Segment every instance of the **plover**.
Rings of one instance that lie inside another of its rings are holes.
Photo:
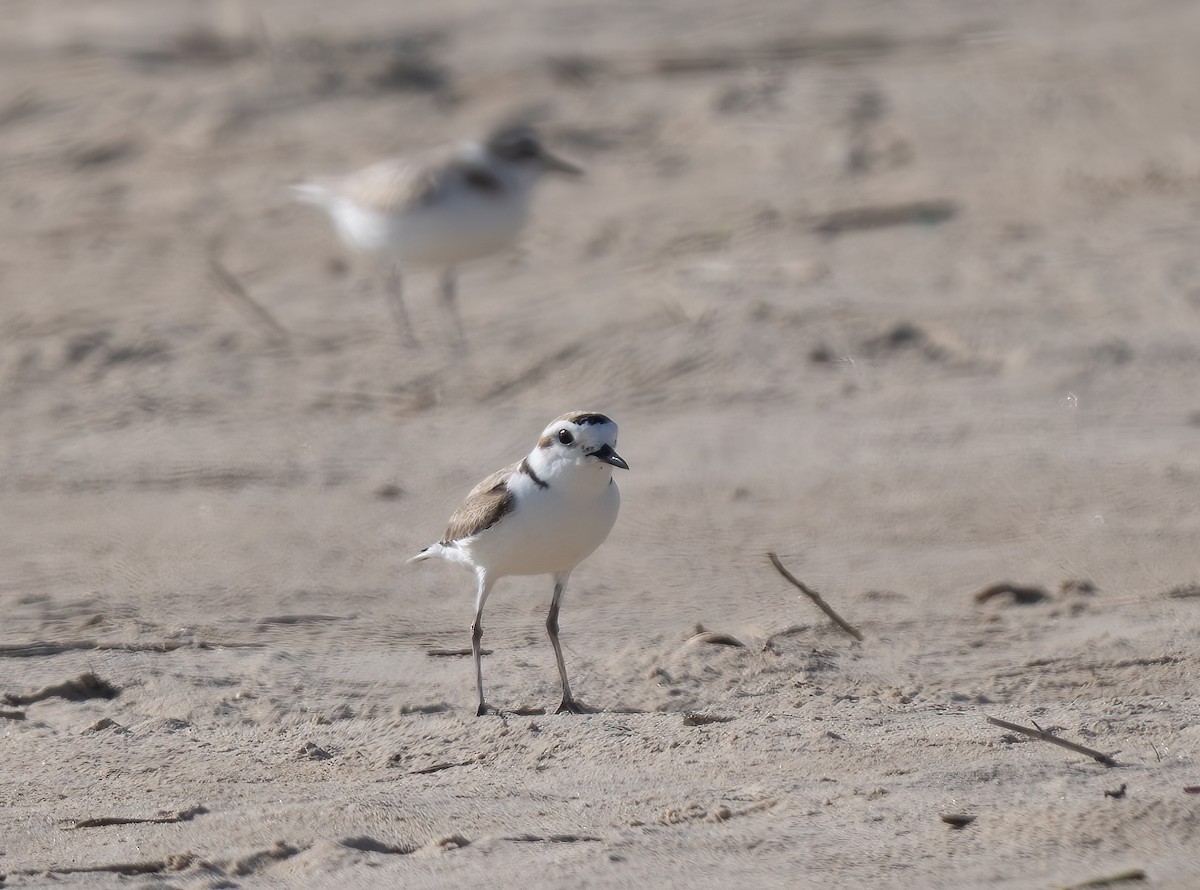
[[[319,179],[291,187],[300,200],[319,206],[328,214],[345,245],[385,264],[392,309],[408,343],[416,343],[403,299],[400,269],[411,265],[441,267],[441,300],[462,344],[466,341],[457,307],[456,265],[488,255],[512,245],[525,225],[534,184],[547,172],[580,175],[583,170],[545,150],[535,131],[527,126],[509,126],[498,131],[482,142],[467,141],[420,155],[382,161],[345,176]]]
[[[522,460],[491,475],[475,486],[451,518],[444,537],[408,560],[414,562],[436,557],[463,565],[475,571],[477,587],[472,635],[472,647],[478,696],[478,716],[490,710],[484,699],[480,651],[483,607],[497,579],[504,576],[552,574],[554,585],[546,626],[555,655],[562,686],[562,700],[557,712],[583,712],[572,695],[559,640],[558,615],[570,572],[604,542],[615,522],[621,499],[611,469],[629,467],[616,451],[617,425],[604,414],[578,411],[565,414],[546,426],[533,450]]]

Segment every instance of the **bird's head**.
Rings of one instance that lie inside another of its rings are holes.
[[[557,477],[567,473],[578,473],[584,477],[610,479],[612,468],[629,469],[628,464],[615,450],[618,426],[604,414],[585,411],[577,411],[565,414],[553,421],[544,429],[530,458],[531,463],[540,476]]]
[[[527,125],[519,125],[506,127],[494,133],[486,143],[488,152],[496,159],[514,168],[536,174],[548,172],[577,176],[583,173],[581,168],[555,155],[545,148],[536,131]]]

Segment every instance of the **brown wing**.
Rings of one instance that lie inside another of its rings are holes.
[[[442,542],[446,544],[471,537],[496,523],[513,509],[516,501],[507,486],[507,481],[519,468],[519,463],[496,472],[486,478],[473,489],[451,518]]]
[[[428,202],[434,197],[447,172],[454,164],[453,156],[441,153],[411,158],[399,158],[381,162],[348,175],[339,185],[338,191],[346,198],[364,207],[382,213],[390,213]]]

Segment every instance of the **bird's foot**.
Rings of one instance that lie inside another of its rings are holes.
[[[582,714],[593,713],[594,709],[585,706],[577,700],[573,698],[564,698],[555,713],[565,713]]]
[[[484,716],[490,714],[499,715],[501,714],[500,710],[489,705],[485,702],[481,701],[478,706],[476,713],[476,716]]]

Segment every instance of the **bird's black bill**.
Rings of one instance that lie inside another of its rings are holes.
[[[616,467],[624,469],[630,469],[627,463],[610,445],[606,444],[590,455],[597,459]]]
[[[541,154],[541,159],[542,163],[547,170],[558,173],[574,176],[581,176],[584,172],[582,168],[563,159],[547,151],[543,148]]]

